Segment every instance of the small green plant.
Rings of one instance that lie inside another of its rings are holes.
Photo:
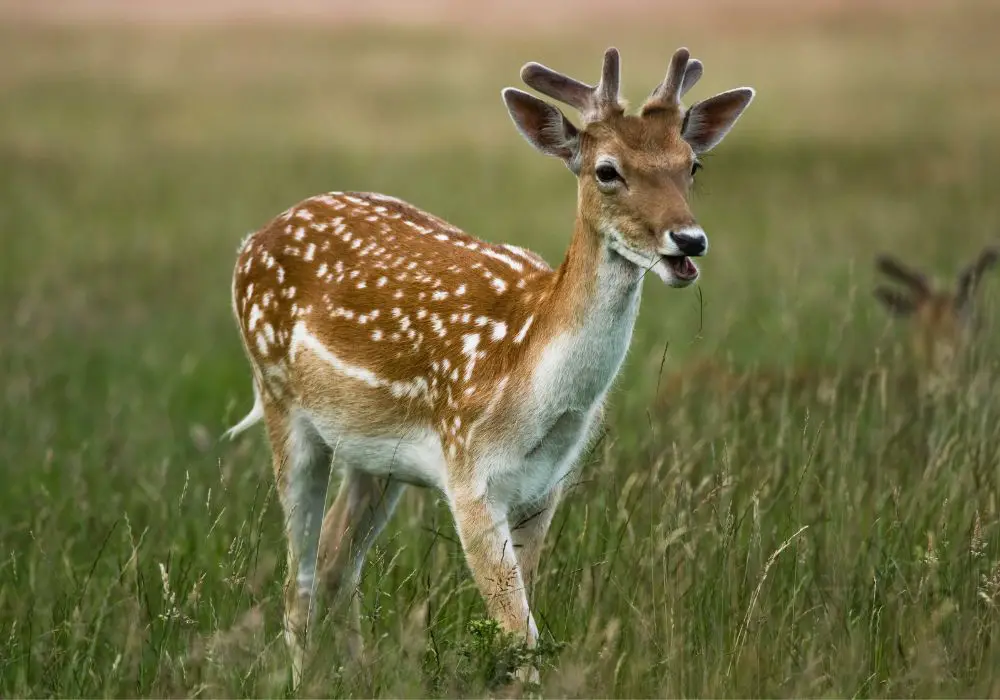
[[[540,637],[536,646],[530,649],[517,635],[504,631],[496,620],[489,618],[476,618],[467,623],[466,635],[452,645],[429,645],[424,654],[423,668],[427,693],[431,695],[449,694],[445,691],[450,684],[454,692],[462,696],[500,689],[514,682],[518,670],[534,667],[541,672],[554,668],[557,657],[566,644],[547,637]],[[524,687],[525,692],[534,688]]]

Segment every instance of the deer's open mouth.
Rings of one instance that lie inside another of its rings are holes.
[[[677,278],[683,280],[692,280],[698,276],[698,269],[688,256],[669,256],[663,255],[662,259]]]

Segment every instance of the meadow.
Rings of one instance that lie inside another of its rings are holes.
[[[562,164],[535,154],[515,133],[498,95],[532,59],[595,82],[605,46],[622,50],[625,95],[637,105],[660,79],[673,48],[686,44],[707,68],[689,100],[746,83],[759,91],[754,104],[700,172],[694,208],[712,243],[698,288],[676,292],[648,279],[633,348],[611,398],[605,430],[586,457],[551,529],[532,605],[546,644],[541,694],[572,697],[765,696],[1000,696],[1000,349],[996,315],[1000,273],[981,284],[978,389],[956,391],[928,412],[902,392],[845,383],[828,396],[793,394],[752,378],[794,367],[835,374],[904,366],[911,323],[888,316],[872,296],[874,255],[885,250],[947,281],[986,244],[1000,242],[1000,46],[993,35],[1000,13],[985,2],[876,6],[802,16],[777,14],[718,22],[689,12],[675,22],[631,18],[552,31],[338,23],[220,25],[0,23],[0,645],[0,696],[454,696],[486,693],[506,652],[492,640],[445,506],[435,493],[412,490],[372,553],[362,583],[366,663],[356,668],[323,643],[303,689],[289,689],[281,620],[284,541],[263,429],[226,443],[218,439],[253,403],[248,369],[230,311],[230,277],[241,238],[305,196],[331,190],[374,190],[402,197],[485,239],[527,245],[558,264],[571,234],[576,184]],[[717,394],[693,381],[673,396],[662,388],[706,358],[748,378],[740,392]]]

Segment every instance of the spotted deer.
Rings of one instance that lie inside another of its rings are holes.
[[[537,151],[560,159],[578,179],[577,207],[571,242],[562,264],[555,271],[539,256],[515,245],[486,243],[404,201],[380,194],[333,192],[303,200],[248,237],[240,248],[232,285],[232,304],[253,373],[254,409],[228,433],[233,436],[264,419],[289,541],[284,625],[295,677],[300,679],[308,628],[315,616],[314,589],[321,588],[330,606],[356,587],[367,551],[386,524],[407,485],[436,488],[449,504],[467,563],[492,618],[532,646],[539,634],[527,600],[543,542],[566,478],[587,441],[629,345],[638,311],[642,278],[650,270],[670,287],[688,287],[700,276],[691,258],[706,254],[708,241],[689,208],[688,195],[703,154],[719,143],[754,97],[752,88],[732,89],[684,108],[680,99],[702,75],[702,64],[682,48],[674,53],[665,77],[636,114],[627,114],[619,95],[619,52],[606,50],[600,82],[593,87],[532,62],[520,74],[526,85],[579,111],[582,124],[577,128],[554,105],[512,87],[501,94],[516,128]],[[358,606],[354,595],[347,635],[351,654],[360,653]],[[323,518],[330,466],[341,475],[339,494]]]

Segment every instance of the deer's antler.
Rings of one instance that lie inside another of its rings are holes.
[[[621,114],[624,110],[619,101],[620,77],[620,58],[618,50],[612,47],[605,52],[601,80],[596,86],[591,86],[535,62],[528,63],[521,69],[521,78],[525,84],[543,94],[573,107],[578,110],[584,123],[598,121],[613,113]]]
[[[680,99],[700,78],[703,72],[703,64],[696,59],[691,59],[688,48],[681,47],[675,52],[672,58],[665,78],[654,90],[641,109],[643,113],[658,109],[666,109],[680,105]]]

